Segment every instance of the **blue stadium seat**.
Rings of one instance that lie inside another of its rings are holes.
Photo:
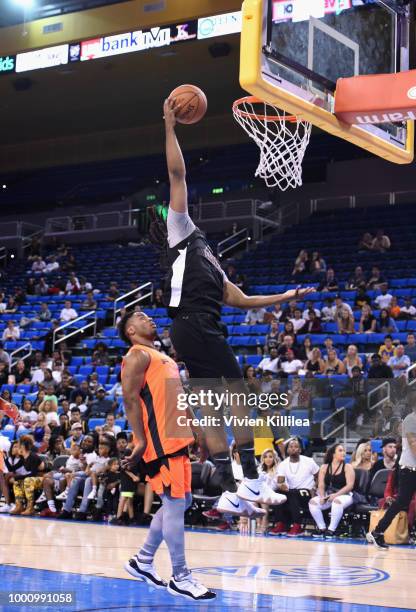
[[[262,360],[262,356],[260,355],[247,355],[246,358],[246,363],[255,367],[257,367],[261,360]]]
[[[31,392],[32,386],[31,384],[20,384],[16,386],[16,391],[17,393],[26,394]]]
[[[85,377],[89,375],[93,372],[93,366],[86,365],[82,365],[79,369],[79,374],[84,376]]]
[[[324,397],[320,398],[314,398],[312,401],[312,407],[314,411],[314,412],[319,411],[325,410],[327,411],[331,409],[331,398],[327,397]]]
[[[94,431],[95,427],[104,425],[105,421],[105,419],[103,418],[90,418],[88,421],[88,427],[90,431]]]

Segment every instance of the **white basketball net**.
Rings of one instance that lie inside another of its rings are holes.
[[[263,178],[269,187],[278,187],[283,191],[289,188],[295,188],[302,185],[302,164],[305,152],[309,142],[312,126],[309,122],[299,119],[289,122],[284,114],[271,104],[264,102],[253,102],[242,100],[238,105],[233,107],[233,112],[235,119],[260,148],[260,162],[255,175]]]

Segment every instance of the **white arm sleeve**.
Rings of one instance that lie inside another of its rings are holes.
[[[169,207],[167,219],[168,241],[169,247],[172,248],[191,235],[196,227],[192,220],[187,212],[181,213],[175,211],[170,207]]]

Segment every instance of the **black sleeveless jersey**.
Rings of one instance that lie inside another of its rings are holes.
[[[172,248],[168,247],[168,261],[170,268],[167,276],[164,294],[169,316],[173,318],[180,312],[200,312],[208,313],[220,318],[223,300],[224,274],[210,247],[204,234],[197,227],[189,237],[185,239]]]

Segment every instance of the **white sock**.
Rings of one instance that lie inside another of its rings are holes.
[[[49,509],[53,512],[56,512],[56,508],[54,500],[48,500],[47,504],[48,504]]]
[[[340,522],[343,515],[344,511],[343,505],[340,503],[333,502],[331,506],[331,519],[329,527],[329,530],[335,532]]]

